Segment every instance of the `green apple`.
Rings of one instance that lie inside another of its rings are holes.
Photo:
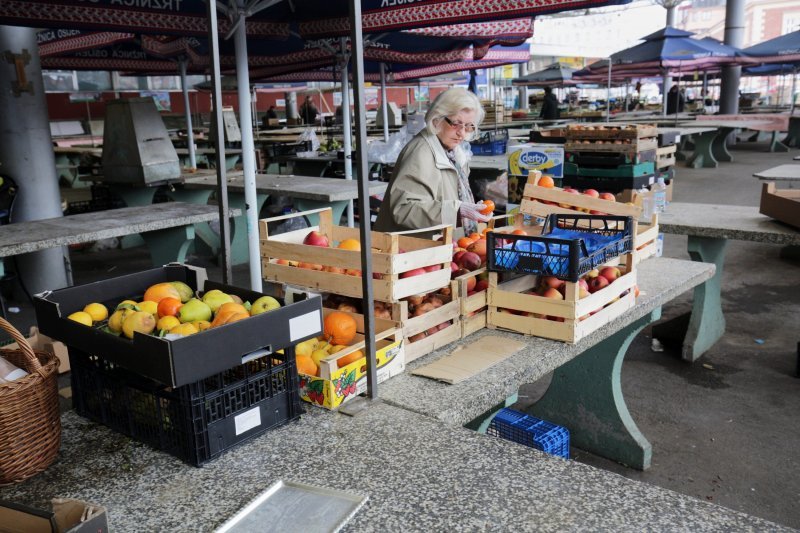
[[[210,321],[212,314],[211,306],[195,298],[192,298],[179,309],[177,316],[181,323],[193,322],[201,320],[204,321]]]
[[[281,307],[280,303],[274,298],[270,296],[262,296],[253,302],[251,306],[250,312],[251,316],[263,313],[268,312]]]
[[[205,303],[211,308],[212,312],[216,312],[219,307],[226,303],[230,303],[234,302],[233,298],[229,295],[217,289],[209,290],[203,295],[202,300]]]

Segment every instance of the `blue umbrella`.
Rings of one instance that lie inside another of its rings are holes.
[[[512,80],[512,84],[515,86],[540,87],[553,86],[561,86],[567,84],[572,84],[572,74],[578,70],[559,63],[553,63],[544,69]]]
[[[796,67],[800,65],[800,30],[757,44],[743,50],[744,53],[763,64],[790,64]]]

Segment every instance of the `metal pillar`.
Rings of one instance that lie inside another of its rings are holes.
[[[216,4],[208,2],[207,7],[207,16],[209,20],[209,45],[211,57],[211,73],[212,89],[211,93],[213,113],[212,127],[214,128],[214,139],[217,157],[216,171],[217,175],[217,198],[219,211],[220,233],[220,257],[222,265],[223,284],[233,284],[232,270],[230,252],[230,220],[228,216],[228,205],[226,165],[222,163],[225,159],[224,131],[222,109],[222,98],[219,53],[219,41],[217,19]]]
[[[352,141],[351,137],[352,133],[350,109],[349,86],[349,76],[348,61],[344,61],[341,70],[342,79],[341,83],[342,87],[342,108],[343,130],[344,170],[346,180],[352,180]],[[348,227],[354,227],[354,217],[353,202],[349,201],[347,209],[347,223]],[[346,54],[347,47],[346,38],[341,38],[341,49],[343,54]],[[366,145],[359,144],[357,149],[360,153],[366,149]],[[337,225],[340,221],[334,221]]]
[[[519,108],[523,110],[527,110],[528,106],[527,91],[527,86],[520,86],[518,90]],[[528,67],[527,63],[521,63],[519,66],[519,76],[522,77],[528,74]]]
[[[366,123],[366,103],[363,90],[364,86],[363,43],[360,0],[349,0],[350,25],[354,81],[355,115],[358,145],[357,155],[358,183],[358,201],[360,216],[359,230],[361,245],[362,279],[365,349],[367,368],[368,397],[373,400],[378,398],[376,362],[375,358],[374,307],[372,285],[371,242],[371,225],[369,205],[367,146]],[[349,117],[349,107],[347,113]]]
[[[676,11],[677,5],[669,5],[666,9],[667,13],[666,14],[666,25],[672,27],[676,27]]]
[[[608,78],[607,93],[606,116],[606,122],[610,121],[610,98],[611,94],[612,74],[612,61],[609,56],[608,65]]]
[[[386,86],[385,63],[380,63],[381,98],[381,104],[383,121],[384,141],[388,143],[389,139],[388,110],[388,104],[386,92]]]
[[[262,288],[260,249],[259,241],[257,197],[255,179],[255,152],[252,127],[250,82],[248,64],[246,27],[244,14],[239,14],[241,19],[235,33],[235,49],[240,127],[242,139],[242,152],[244,189],[245,195],[249,261],[250,286],[253,291],[260,292]]]
[[[192,119],[186,78],[187,74],[187,59],[180,59],[179,63],[181,82],[186,119],[187,131],[187,139],[189,155],[189,165],[192,170],[197,168],[196,162],[195,145],[194,141]]]
[[[721,81],[720,114],[738,114],[739,90],[741,71],[741,66],[722,66]],[[741,48],[744,40],[745,12],[745,0],[728,0],[726,4],[726,18],[724,36],[724,43],[737,48]]]
[[[37,32],[34,28],[0,26],[0,51],[5,56],[0,63],[0,119],[0,150],[1,172],[15,180],[18,190],[12,214],[12,223],[26,221],[62,217],[61,203],[42,75],[37,39]],[[17,272],[30,294],[61,288],[69,285],[65,266],[66,248],[60,247],[17,256]]]
[[[666,69],[662,81],[662,116],[667,116],[667,109],[669,85],[671,83],[671,79],[666,73]]]
[[[286,119],[295,119],[299,117],[299,114],[297,104],[297,93],[293,91],[285,94],[286,106]]]

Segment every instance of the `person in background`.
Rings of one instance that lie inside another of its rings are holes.
[[[264,116],[262,120],[262,124],[264,128],[268,128],[274,126],[274,125],[269,122],[272,119],[277,119],[278,117],[276,110],[274,105],[271,105]]]
[[[540,118],[547,120],[554,120],[559,118],[559,112],[558,101],[556,97],[552,92],[552,88],[545,86],[544,91],[545,95],[540,113]]]
[[[303,120],[305,124],[314,124],[319,113],[317,109],[310,96],[306,96],[305,100],[301,107],[299,111],[300,116]]]
[[[667,97],[667,107],[666,114],[674,114],[682,112],[684,108],[684,96],[679,90],[677,85],[673,85],[669,91]]]
[[[476,95],[462,88],[451,88],[436,97],[425,116],[426,127],[410,140],[398,157],[375,224],[375,231],[389,232],[420,229],[444,224],[463,227],[466,235],[477,229],[476,222],[487,222],[491,216],[480,213],[485,207],[482,202],[476,203],[471,192],[468,180],[469,171],[466,152],[461,143],[474,139],[476,131],[484,116],[483,108]]]

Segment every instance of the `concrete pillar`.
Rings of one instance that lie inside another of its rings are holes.
[[[299,117],[297,102],[297,93],[293,91],[285,94],[286,108],[286,119],[295,119]]]
[[[37,42],[37,31],[31,28],[0,26],[0,149],[1,173],[14,179],[18,188],[12,214],[12,223],[58,217],[62,216],[60,196]],[[30,294],[68,286],[64,260],[66,249],[62,247],[17,256],[17,271]]]
[[[739,87],[741,75],[741,66],[726,66],[722,68],[721,81],[720,114],[738,114],[739,92]],[[745,12],[745,0],[727,0],[726,7],[726,18],[724,36],[724,43],[737,48],[741,48],[744,40]]]
[[[518,88],[518,92],[519,108],[523,110],[528,110],[527,87],[522,86]],[[519,76],[522,77],[528,74],[528,67],[527,63],[520,63],[519,66]]]

